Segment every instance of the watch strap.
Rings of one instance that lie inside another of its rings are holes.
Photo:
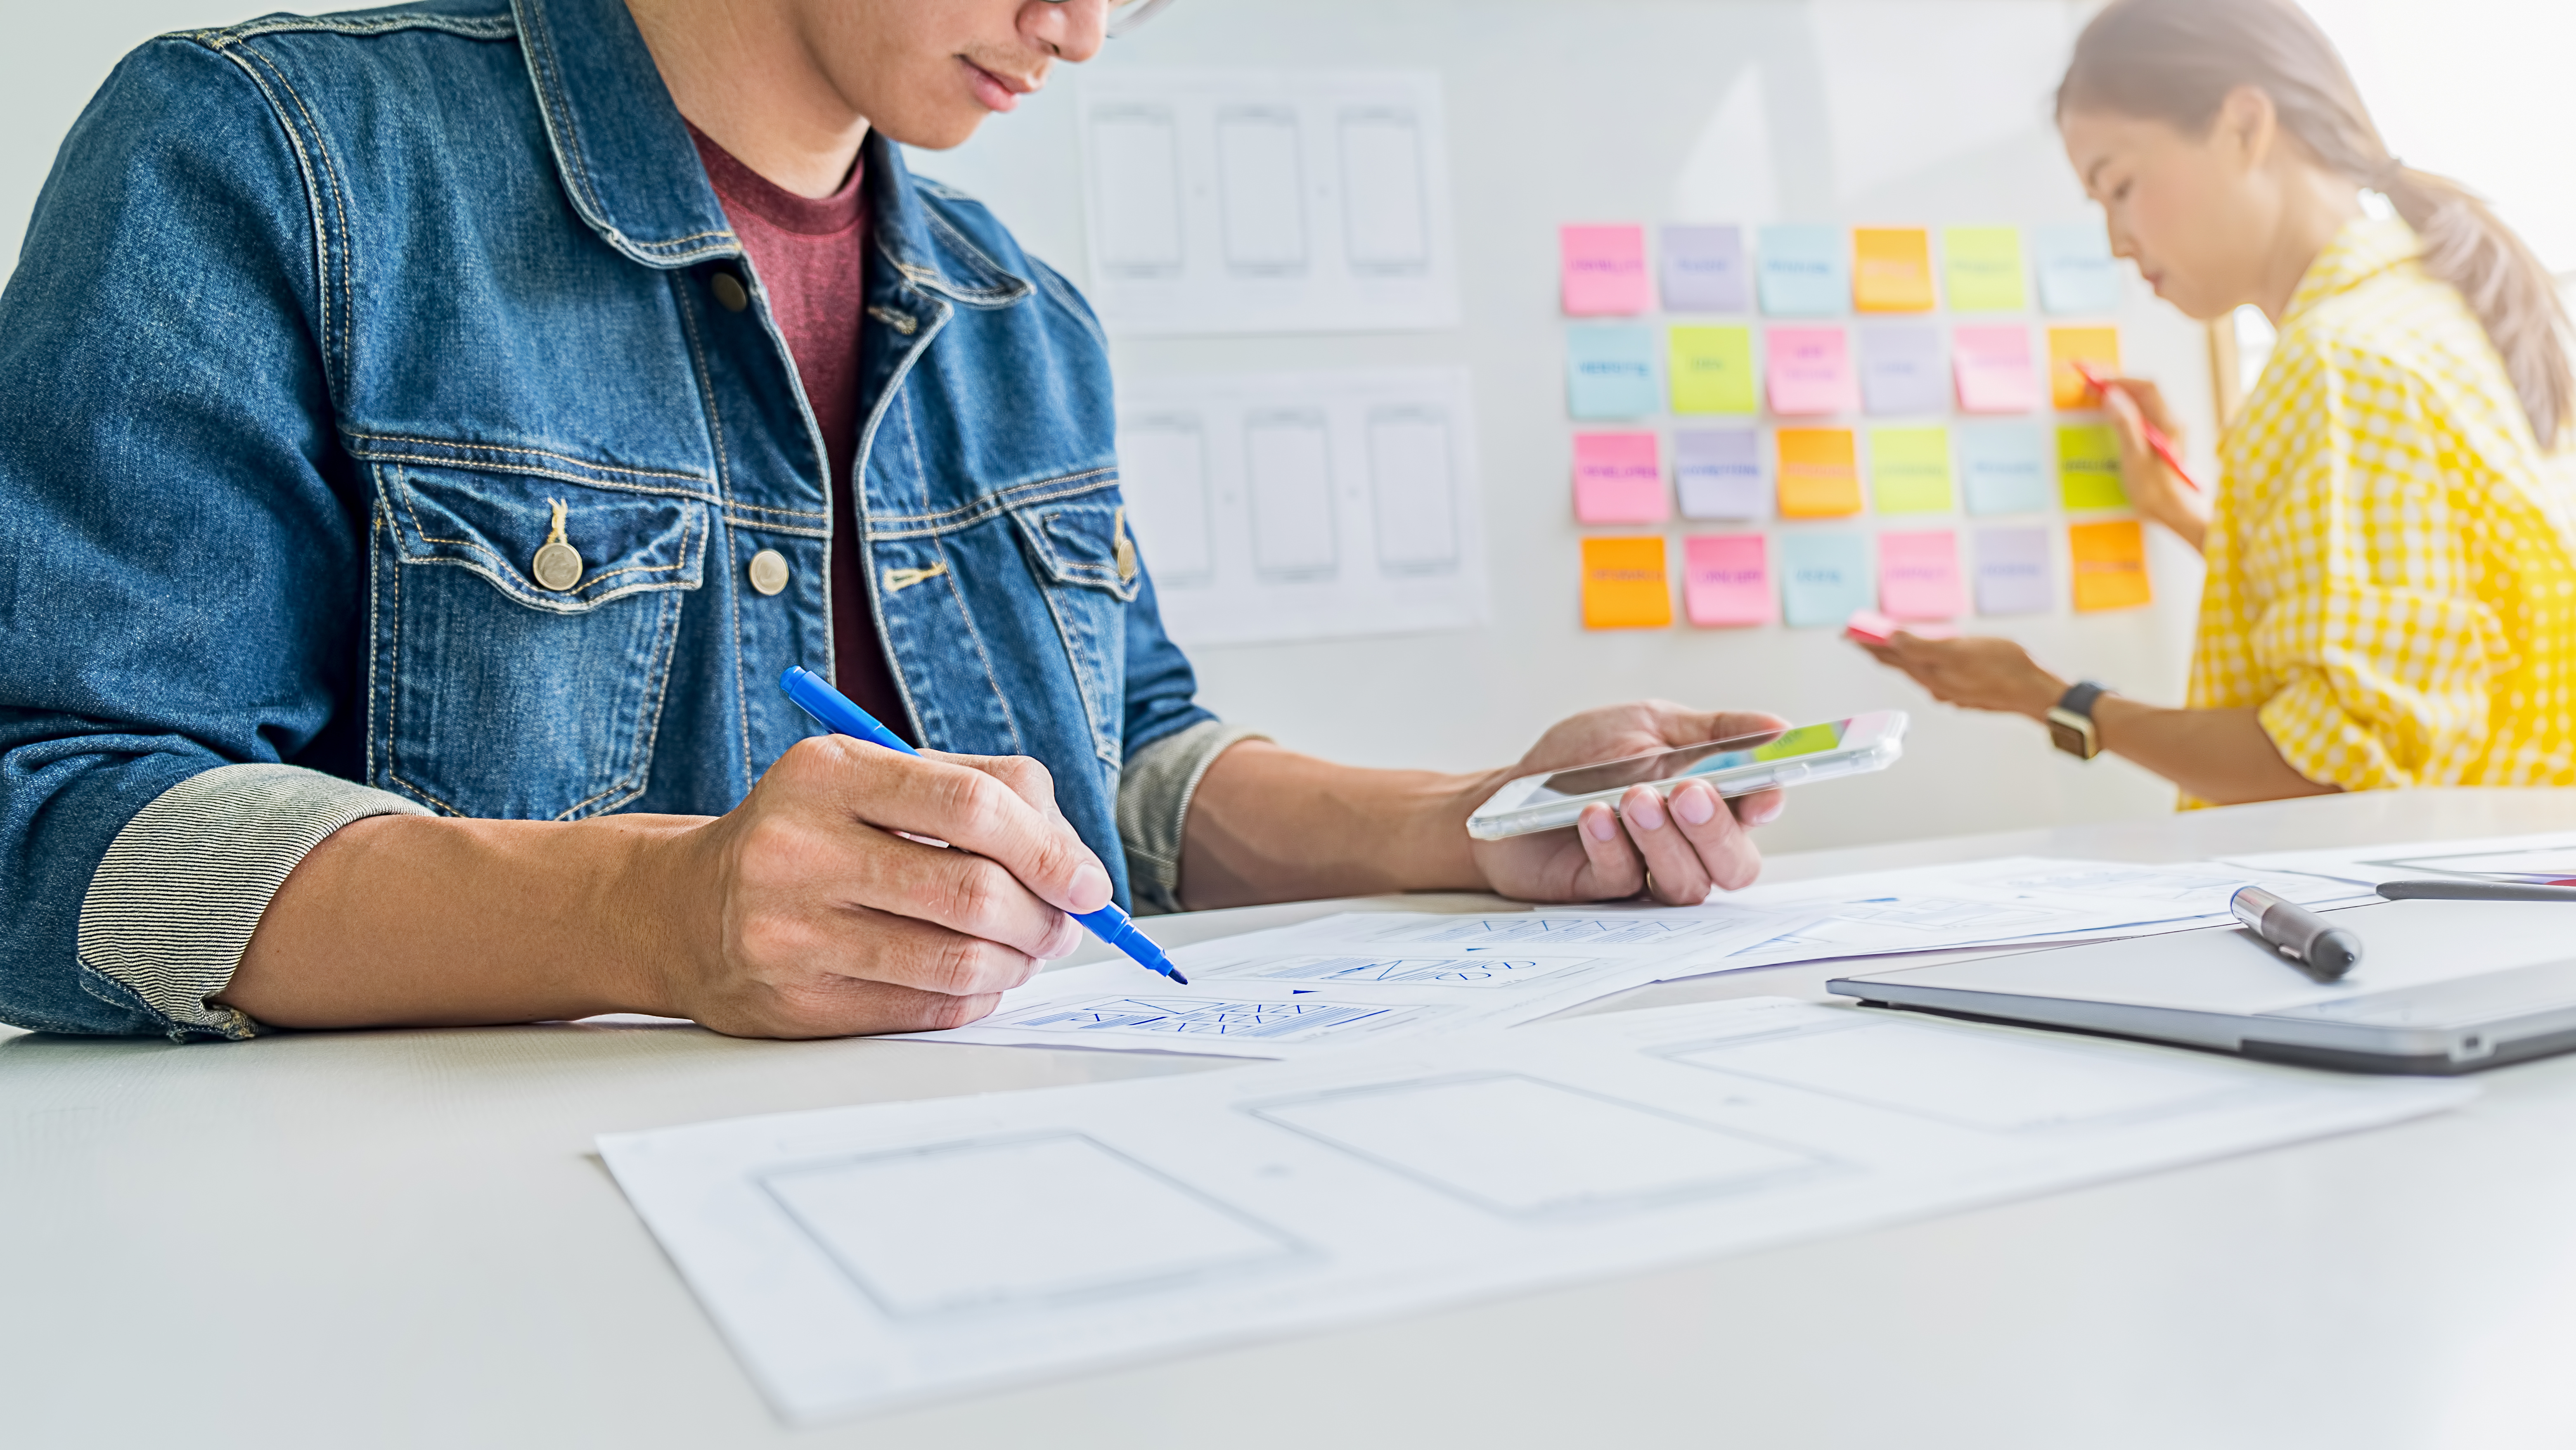
[[[2091,720],[2094,705],[2101,696],[2112,692],[2107,687],[2091,681],[2082,681],[2070,687],[2061,697],[2056,708]]]

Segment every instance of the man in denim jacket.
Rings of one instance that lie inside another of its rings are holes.
[[[1125,897],[1153,909],[1415,888],[1493,889],[1533,899],[1699,895],[1750,881],[1759,861],[1734,812],[1697,784],[1664,806],[1642,788],[1570,830],[1486,846],[1464,835],[1468,810],[1509,776],[1760,728],[1770,719],[1639,703],[1569,719],[1508,769],[1467,777],[1350,769],[1290,753],[1206,713],[1124,528],[1105,343],[1084,301],[967,197],[907,175],[892,141],[945,148],[1100,44],[1113,7],[1094,0],[431,0],[389,11],[261,21],[158,39],[127,58],[65,143],[0,312],[0,1019],[38,1030],[237,1038],[275,1027],[498,1022],[642,1009],[749,1035],[809,1036],[957,1025],[1080,940],[1066,914]],[[867,210],[855,436],[825,436],[783,334],[784,313],[709,179],[717,155],[792,196],[825,197],[854,177]],[[815,731],[773,685],[782,666],[882,665],[894,724],[934,751],[919,761]],[[834,545],[870,619],[874,637],[834,638]]]

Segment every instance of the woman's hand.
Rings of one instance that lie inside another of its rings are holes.
[[[1885,644],[1861,643],[1880,662],[1905,672],[1940,702],[1972,709],[2007,712],[2042,720],[2068,688],[2067,683],[2035,664],[2023,647],[2011,640],[1987,637],[1929,639],[1900,630]]]
[[[2125,377],[2104,380],[2102,391],[2119,442],[2123,485],[2132,504],[2141,514],[2160,523],[2197,550],[2202,550],[2213,498],[2185,481],[2182,475],[2158,456],[2147,441],[2147,427],[2152,423],[2179,451],[2182,434],[2156,382]]]

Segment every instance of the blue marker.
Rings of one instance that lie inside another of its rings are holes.
[[[800,667],[790,666],[781,677],[782,690],[803,710],[833,731],[918,758],[919,753],[821,677]],[[1172,964],[1162,949],[1142,932],[1113,900],[1094,912],[1070,914],[1098,938],[1144,966],[1185,986],[1189,980]]]

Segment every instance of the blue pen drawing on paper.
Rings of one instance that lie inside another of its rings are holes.
[[[1116,998],[1073,1006],[1049,1008],[992,1019],[991,1026],[1074,1033],[1106,1031],[1168,1034],[1182,1036],[1283,1037],[1315,1034],[1375,1018],[1397,1020],[1421,1009],[1328,1003],[1237,1002],[1179,999]]]

